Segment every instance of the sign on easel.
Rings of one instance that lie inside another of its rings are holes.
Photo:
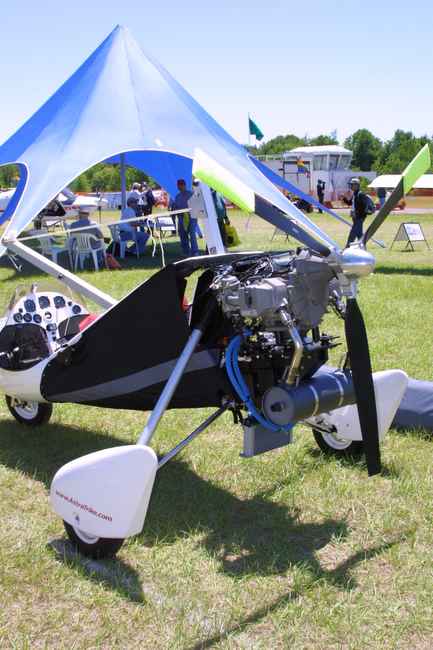
[[[424,241],[430,250],[430,247],[422,229],[421,224],[412,222],[410,223],[401,223],[394,239],[391,245],[391,250],[394,243],[398,241],[406,242],[406,246],[404,250],[407,250],[410,246],[410,250],[414,251],[413,242]]]

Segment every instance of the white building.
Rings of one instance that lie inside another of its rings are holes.
[[[360,177],[365,177],[370,181],[376,177],[376,172],[364,172],[354,171],[350,169],[353,153],[344,147],[336,145],[325,145],[323,146],[305,146],[296,148],[277,156],[258,156],[264,164],[268,165],[272,170],[306,193],[317,197],[316,187],[319,179],[325,182],[325,201],[334,201],[342,194],[347,192],[350,179],[355,176]]]

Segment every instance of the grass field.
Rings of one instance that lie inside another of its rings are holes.
[[[115,561],[90,562],[75,554],[66,540],[61,521],[50,511],[48,488],[55,471],[68,460],[95,450],[135,441],[145,421],[145,414],[67,405],[56,405],[50,424],[29,432],[12,420],[3,403],[0,416],[0,648],[154,648],[169,649],[238,648],[355,649],[373,648],[426,650],[433,647],[433,505],[433,439],[424,432],[390,432],[383,446],[384,473],[368,480],[364,463],[341,462],[322,457],[308,429],[296,427],[294,445],[250,460],[240,459],[241,429],[224,416],[158,475],[143,533],[124,545]],[[399,367],[418,378],[433,380],[433,318],[432,299],[433,253],[418,243],[414,253],[371,247],[377,257],[377,272],[362,283],[360,299],[369,333],[374,370]],[[157,270],[159,257],[139,260],[127,259],[121,272],[84,272],[81,276],[119,298]],[[154,440],[158,453],[168,449],[203,419],[208,411],[168,411]],[[288,246],[281,234],[270,241],[273,229],[255,216],[246,232],[244,215],[232,213],[245,249],[284,250]],[[10,267],[0,269],[2,304],[18,283],[28,283],[41,277],[28,267],[20,276]],[[326,216],[313,216],[340,244],[348,237],[345,228]],[[378,234],[389,245],[403,217],[392,215]],[[430,244],[433,238],[433,215],[418,215],[412,220],[421,222]],[[173,260],[181,253],[176,239],[166,239],[166,258]],[[330,314],[325,321],[325,330],[341,334],[341,323]]]

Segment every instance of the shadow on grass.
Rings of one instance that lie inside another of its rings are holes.
[[[170,544],[187,535],[196,535],[209,554],[219,562],[220,570],[235,579],[247,576],[282,575],[291,567],[297,566],[303,569],[313,581],[324,580],[340,588],[351,589],[355,585],[350,570],[358,562],[382,552],[389,544],[358,552],[337,568],[330,571],[323,569],[315,554],[334,539],[343,540],[349,533],[345,519],[328,519],[319,523],[301,521],[297,511],[290,512],[286,506],[272,501],[273,493],[260,493],[249,499],[242,499],[193,473],[183,461],[173,461],[158,474],[143,533],[138,537],[145,545]],[[16,468],[49,486],[55,471],[65,463],[92,451],[125,444],[113,437],[97,434],[90,430],[53,424],[34,429],[28,429],[12,421],[1,421],[0,426],[0,462],[12,468]],[[137,574],[120,560],[88,563],[74,554],[73,565],[78,566],[91,578],[110,586],[135,602],[141,602],[144,598]],[[66,543],[56,540],[51,545],[59,556],[71,562],[70,554],[65,554]],[[117,570],[105,569],[109,565],[116,566]]]
[[[172,463],[171,469],[162,471],[158,476],[142,538],[147,545],[160,541],[170,543],[189,532],[201,536],[200,542],[219,563],[222,571],[232,577],[280,575],[285,573],[289,567],[298,566],[306,570],[313,580],[323,579],[340,588],[351,589],[355,586],[350,570],[369,553],[373,556],[388,548],[387,544],[367,551],[363,550],[332,571],[323,570],[315,554],[335,539],[341,540],[348,536],[349,532],[345,519],[327,519],[319,523],[301,521],[298,511],[289,512],[287,506],[272,501],[272,494],[259,493],[250,499],[240,499],[229,492],[197,476],[183,462]]]
[[[433,430],[419,427],[413,428],[396,427],[392,430],[400,437],[408,438],[408,437],[431,442],[433,439]]]
[[[392,275],[400,275],[423,276],[428,277],[433,276],[433,268],[427,267],[393,266],[388,265],[384,266],[378,265],[375,269],[375,274]]]
[[[314,580],[308,584],[304,585],[298,590],[292,590],[268,603],[262,607],[257,609],[238,623],[232,626],[228,629],[214,636],[198,642],[186,650],[204,650],[236,634],[243,632],[248,626],[258,623],[270,614],[274,613],[279,609],[305,595],[306,591],[313,586]],[[360,551],[352,556],[340,565],[332,572],[334,575],[345,574],[360,562],[370,559],[379,555],[399,542],[396,541],[373,548]],[[327,579],[326,571],[323,576],[323,578]]]
[[[62,563],[81,572],[85,577],[106,588],[117,591],[120,595],[137,604],[143,604],[149,600],[151,603],[154,599],[151,596],[147,597],[143,592],[143,588],[139,576],[136,571],[132,568],[120,558],[109,560],[98,561],[87,558],[78,553],[69,540],[55,539],[48,543],[48,547],[54,554],[57,560]]]
[[[364,456],[360,457],[354,456],[346,456],[338,457],[331,454],[327,455],[319,449],[312,448],[307,451],[310,457],[314,458],[316,462],[323,464],[327,463],[331,459],[346,468],[356,468],[365,474],[365,479],[368,480],[368,473],[366,461]],[[399,478],[401,475],[394,465],[386,463],[382,460],[381,476],[388,478]]]
[[[126,444],[112,437],[97,434],[90,430],[52,424],[48,424],[41,427],[32,428],[21,426],[13,420],[2,420],[0,424],[0,463],[23,472],[35,479],[41,481],[48,490],[54,474],[64,464],[78,457],[99,449]],[[133,602],[142,603],[147,600],[142,587],[139,574],[121,559],[97,561],[86,558],[75,551],[71,543],[63,539],[54,539],[47,545],[55,553],[56,559],[78,570],[93,581],[115,591]]]

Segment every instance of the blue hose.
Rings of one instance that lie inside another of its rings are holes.
[[[276,425],[266,418],[257,410],[247,385],[241,373],[238,362],[238,355],[243,336],[237,334],[230,342],[226,351],[226,367],[228,376],[231,383],[241,401],[244,402],[251,417],[255,419],[264,427],[272,431],[277,432],[283,431],[289,433],[293,427],[291,424],[283,426]],[[248,336],[252,333],[248,330],[244,331],[244,336]]]

